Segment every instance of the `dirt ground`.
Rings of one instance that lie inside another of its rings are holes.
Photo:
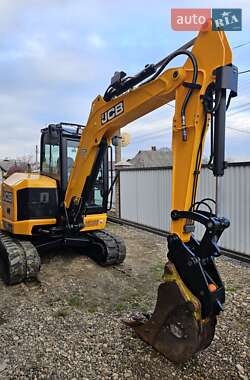
[[[136,311],[145,312],[153,309],[160,280],[166,258],[167,246],[164,238],[129,227],[110,224],[108,229],[124,237],[127,248],[127,259],[120,267],[101,268],[88,258],[69,250],[42,255],[42,267],[38,282],[6,287],[0,280],[0,379],[171,379],[248,379],[249,361],[248,354],[249,314],[250,296],[249,298],[250,267],[225,258],[218,259],[222,277],[226,280],[227,294],[226,310],[220,318],[214,342],[209,348],[186,364],[181,366],[175,366],[135,336],[133,332],[122,324],[122,318]]]
[[[163,252],[166,252],[166,239],[150,234],[150,239],[145,239],[145,234],[140,231],[136,230],[136,239],[135,241],[134,230],[112,224],[107,228],[113,232],[122,236],[126,235],[126,241],[127,251],[126,262],[120,266],[108,268],[101,267],[84,255],[80,255],[73,250],[64,250],[60,252],[52,252],[43,254],[41,271],[39,275],[39,282],[23,284],[12,287],[5,287],[1,282],[1,294],[1,304],[8,308],[11,307],[10,297],[14,304],[27,298],[28,300],[34,297],[43,301],[58,302],[56,301],[67,299],[71,305],[75,303],[81,305],[82,309],[92,312],[105,311],[122,311],[127,309],[131,310],[131,306],[148,309],[149,299],[154,305],[154,299],[164,266],[164,256]],[[143,303],[145,299],[145,306]]]

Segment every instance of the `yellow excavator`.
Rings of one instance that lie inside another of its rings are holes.
[[[144,69],[134,76],[129,76],[124,72],[116,72],[103,97],[99,95],[93,101],[86,126],[65,124],[51,125],[41,131],[41,164],[40,173],[13,173],[2,184],[2,205],[0,250],[4,277],[7,284],[13,284],[36,277],[40,268],[40,251],[66,246],[73,247],[88,255],[101,265],[113,265],[122,263],[125,258],[126,250],[123,240],[105,231],[110,190],[108,184],[108,151],[113,138],[119,130],[129,123],[174,100],[175,108],[172,143],[173,157],[171,232],[168,238],[168,257],[154,312],[147,320],[133,320],[129,323],[140,337],[173,362],[181,362],[187,360],[195,353],[207,347],[213,339],[217,316],[223,309],[225,290],[214,260],[219,255],[218,240],[223,232],[229,225],[229,220],[213,213],[209,200],[196,201],[196,195],[205,137],[209,124],[211,129],[211,155],[209,164],[215,176],[223,176],[225,167],[224,153],[225,147],[225,117],[231,98],[237,95],[238,70],[232,63],[232,54],[225,33],[221,31],[200,31],[197,37],[155,64],[146,65]],[[194,233],[195,221],[206,228],[201,240],[196,239]],[[183,56],[187,59],[182,67],[166,68],[178,56]],[[201,205],[208,207],[205,212]]]

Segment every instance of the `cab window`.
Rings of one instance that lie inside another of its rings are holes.
[[[70,173],[74,163],[76,156],[79,143],[79,141],[73,140],[67,140],[67,177],[69,180]]]
[[[87,204],[87,206],[91,208],[94,207],[102,207],[103,203],[104,189],[104,182],[103,163],[98,173],[98,175],[96,181],[95,181],[93,189],[90,194],[89,197]]]
[[[94,187],[90,194],[89,199],[87,203],[87,206],[91,208],[96,207],[102,207],[103,203],[103,193],[104,181],[103,164],[102,164],[95,182]],[[67,177],[69,180],[70,173],[74,163],[76,156],[79,143],[79,141],[78,141],[67,139]]]
[[[60,175],[60,156],[59,145],[57,144],[45,144],[44,146],[44,150],[42,166],[42,172],[46,173],[50,175],[59,179]]]

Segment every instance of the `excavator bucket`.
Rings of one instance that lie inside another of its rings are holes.
[[[197,298],[192,295],[180,278],[173,264],[169,262],[165,266],[164,282],[159,286],[156,306],[151,318],[145,321],[138,319],[126,322],[129,326],[133,327],[138,336],[165,356],[171,361],[177,363],[184,362],[190,359],[194,354],[210,345],[214,336],[216,321],[216,317],[209,319],[202,320],[201,315],[201,305]]]

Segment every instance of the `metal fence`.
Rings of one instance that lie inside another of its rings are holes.
[[[120,173],[120,217],[126,220],[152,227],[165,231],[170,231],[171,193],[171,182],[172,170],[169,168],[159,168],[123,169]],[[232,163],[225,172],[225,176],[220,179],[220,193],[222,194],[221,215],[229,218],[231,223],[231,227],[224,232],[220,241],[220,246],[228,250],[245,254],[250,256],[250,162]],[[215,199],[216,193],[216,188],[215,179],[209,169],[203,168],[201,172],[201,177],[197,196],[197,200],[209,197]],[[201,237],[203,230],[203,226],[197,226],[196,231],[198,237]]]

